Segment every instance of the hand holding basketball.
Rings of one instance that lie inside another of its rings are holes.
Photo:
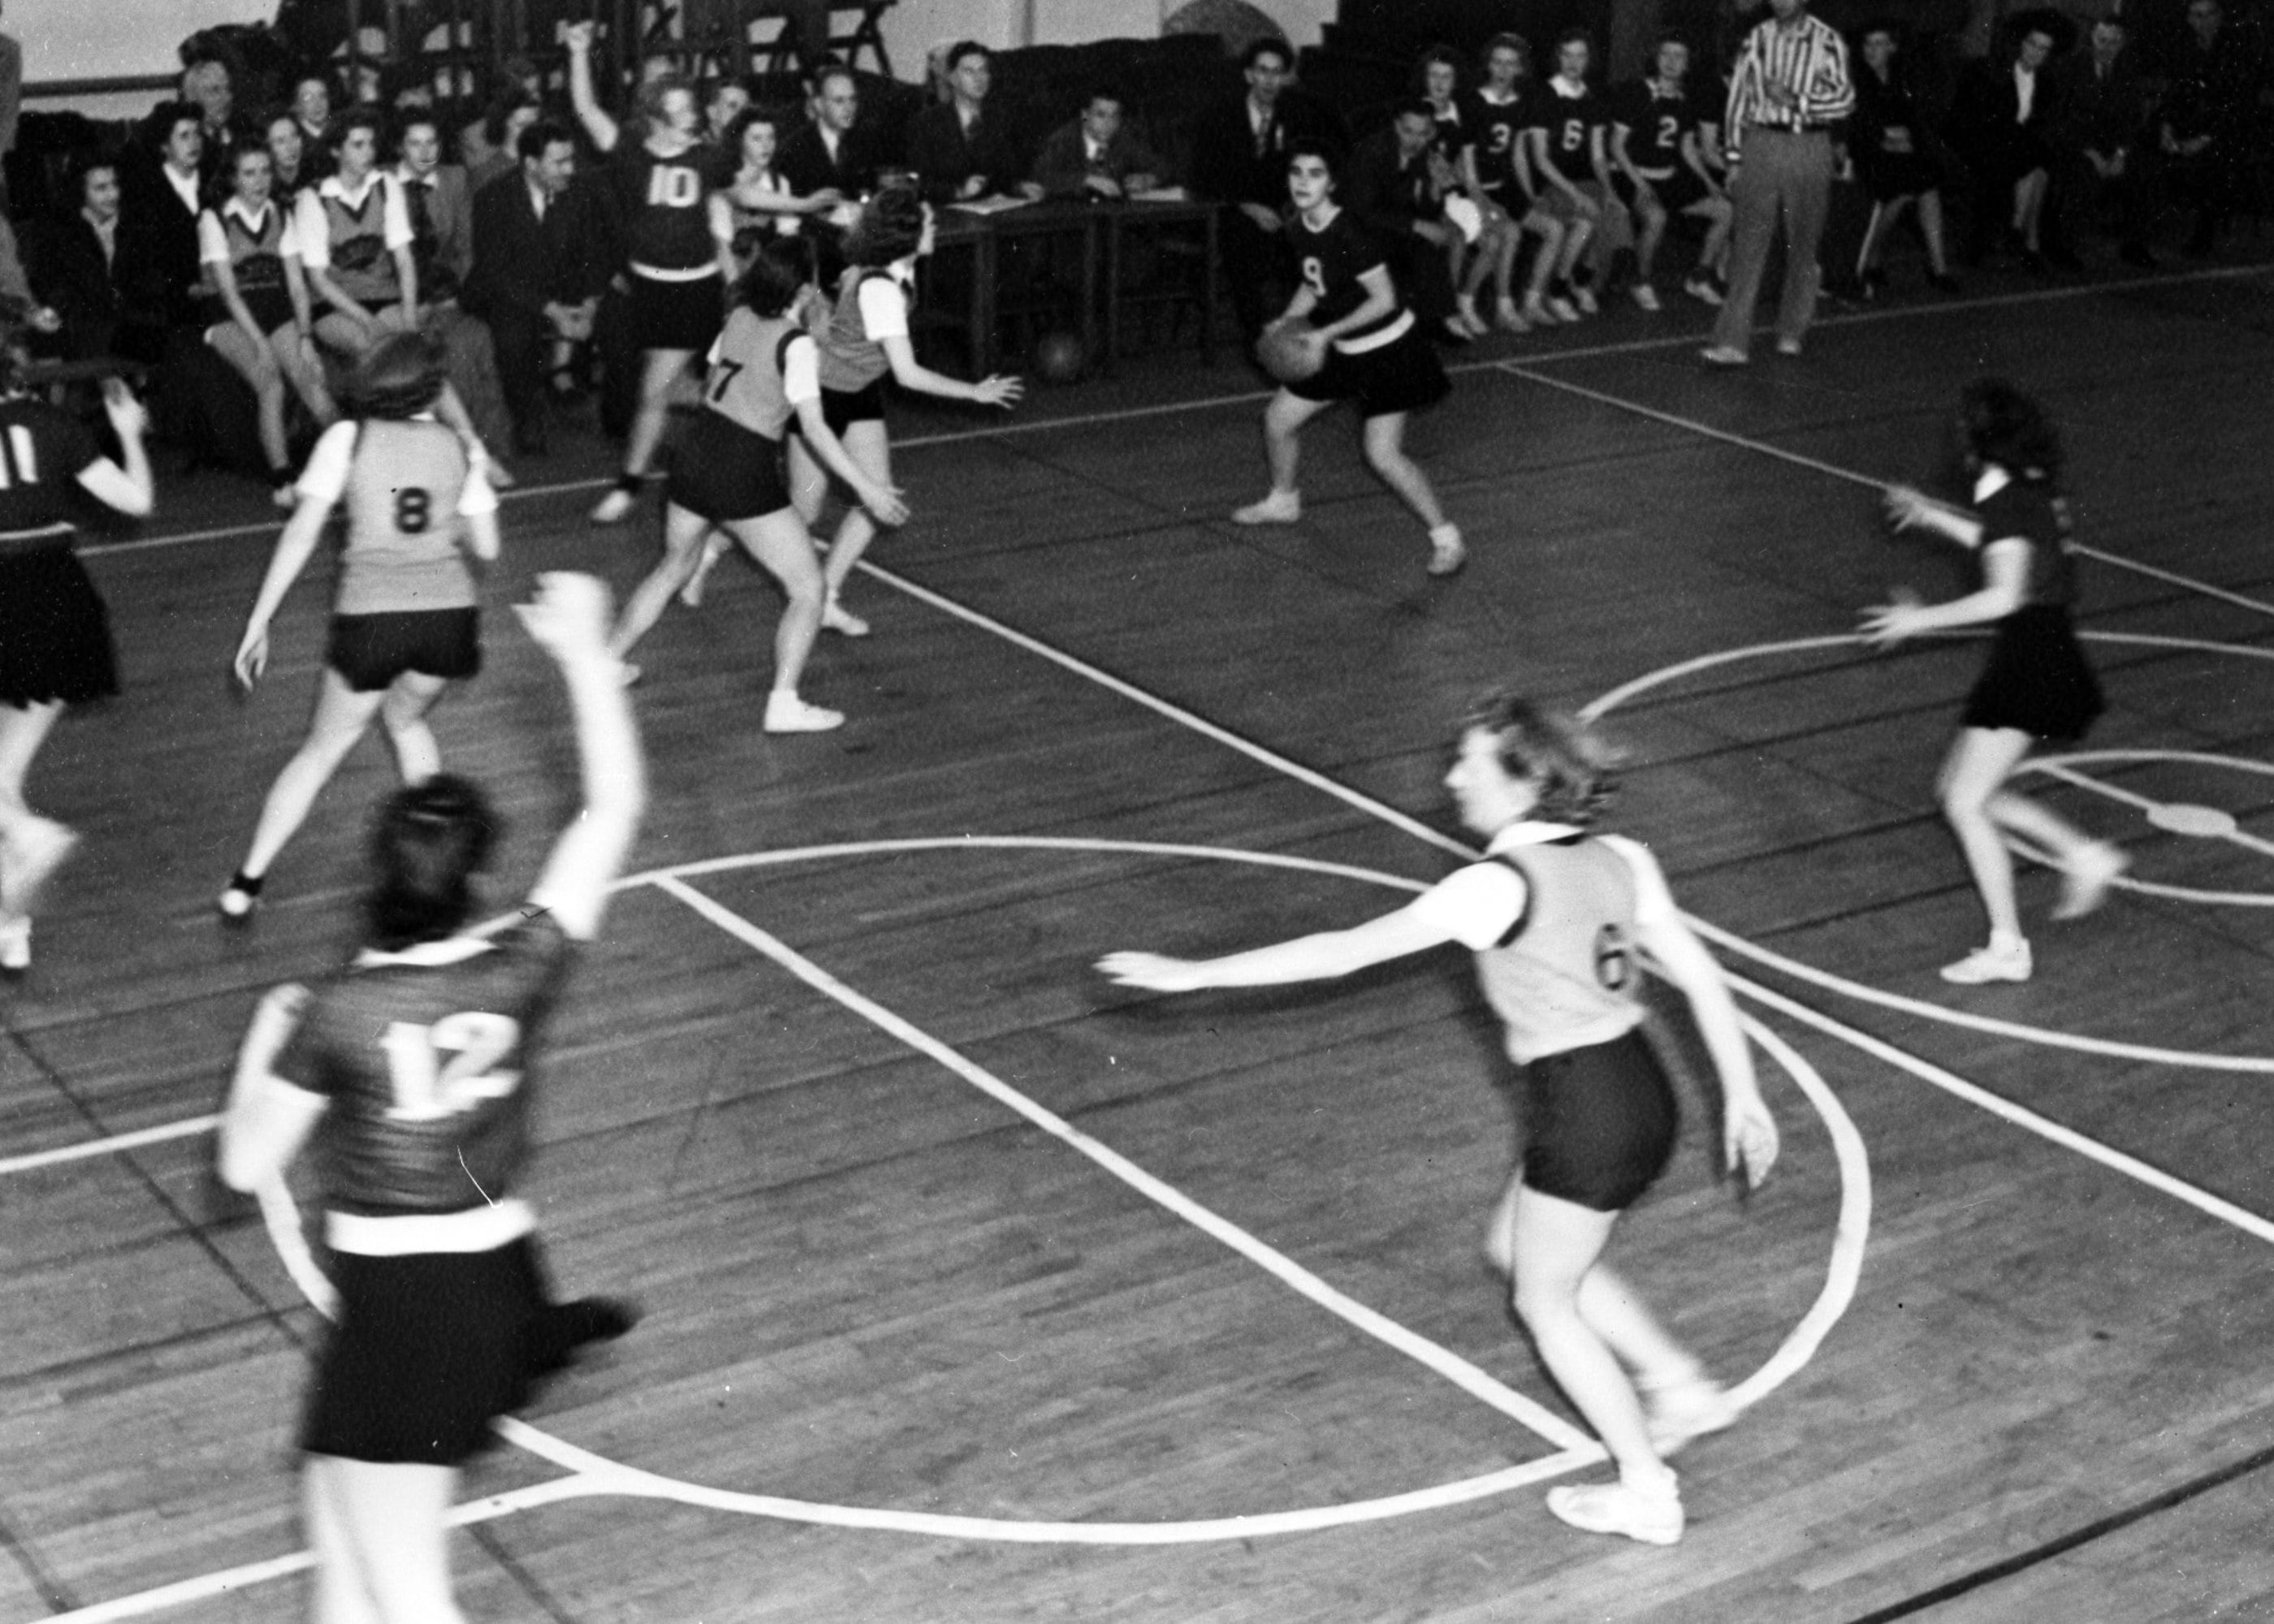
[[[1299,319],[1286,319],[1268,326],[1256,340],[1255,353],[1258,362],[1271,377],[1282,383],[1298,383],[1316,375],[1325,364],[1327,341],[1310,324]]]

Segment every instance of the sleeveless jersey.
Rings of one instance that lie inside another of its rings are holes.
[[[370,420],[353,426],[357,437],[343,499],[347,522],[335,609],[338,614],[356,614],[462,608],[477,604],[477,591],[460,543],[464,523],[458,511],[470,470],[465,451],[456,433],[438,422]]]
[[[722,192],[729,217],[731,230],[727,246],[739,274],[746,271],[762,245],[772,237],[796,235],[800,226],[797,215],[745,207],[734,189]],[[761,194],[789,195],[789,188],[771,172],[757,177],[756,192]]]
[[[706,407],[742,429],[778,442],[794,408],[785,376],[794,367],[793,346],[813,346],[813,336],[786,320],[761,318],[745,307],[732,312],[712,350],[704,397]]]
[[[1983,545],[2019,537],[2029,543],[2029,558],[2024,582],[2022,606],[2072,606],[2075,597],[2075,575],[2072,528],[2067,502],[2046,480],[2017,477],[1977,506],[1977,515],[1983,525]]]
[[[730,162],[714,148],[697,144],[670,157],[657,156],[643,144],[621,143],[608,154],[608,172],[625,232],[626,256],[635,272],[668,281],[696,280],[716,270],[716,258],[707,213],[707,195],[732,180]]]
[[[900,285],[900,279],[888,271],[855,266],[845,272],[828,323],[820,339],[819,360],[822,387],[837,394],[855,394],[878,381],[889,370],[891,365],[879,342],[870,336],[861,310],[861,289],[865,283],[880,279]]]
[[[66,541],[74,532],[76,477],[101,458],[91,437],[79,421],[46,402],[20,395],[0,398],[0,552],[27,544],[48,545],[49,538]]]
[[[505,1199],[529,1157],[531,1079],[538,1032],[553,1007],[572,957],[569,940],[549,914],[540,913],[487,938],[457,936],[390,954],[370,952],[320,983],[272,1068],[283,1081],[329,1101],[311,1146],[327,1209],[373,1217],[456,1213]]]
[[[317,193],[325,216],[330,274],[343,290],[360,304],[372,306],[397,302],[403,295],[394,256],[386,243],[387,201],[393,182],[382,174],[373,178],[360,203],[352,206],[344,199],[320,187]]]
[[[229,252],[230,267],[239,292],[253,304],[255,295],[282,295],[286,292],[282,251],[287,230],[286,210],[274,201],[265,206],[258,225],[250,225],[237,209],[226,207],[214,213]]]
[[[1506,1051],[1517,1064],[1609,1041],[1634,1028],[1643,1017],[1634,995],[1638,975],[1632,944],[1637,890],[1632,868],[1619,853],[1597,840],[1574,839],[1522,846],[1493,859],[1521,873],[1527,884],[1525,911],[1501,942],[1475,953],[1478,974],[1487,1000],[1504,1024]]]

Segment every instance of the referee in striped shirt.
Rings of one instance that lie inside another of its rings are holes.
[[[1725,124],[1734,170],[1730,189],[1736,214],[1728,291],[1705,360],[1732,367],[1748,362],[1752,321],[1771,246],[1781,218],[1787,234],[1784,281],[1777,318],[1779,353],[1797,356],[1814,306],[1818,284],[1818,250],[1826,215],[1834,160],[1830,126],[1851,112],[1855,99],[1844,42],[1834,28],[1806,13],[1805,0],[1769,0],[1771,17],[1751,29],[1732,74]]]

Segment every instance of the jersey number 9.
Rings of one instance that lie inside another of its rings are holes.
[[[383,1041],[395,1100],[387,1115],[395,1121],[432,1121],[467,1112],[484,1101],[508,1096],[520,1086],[520,1071],[497,1068],[497,1063],[514,1051],[520,1035],[519,1023],[508,1017],[486,1011],[463,1011],[448,1015],[430,1026],[404,1022],[390,1023]]]

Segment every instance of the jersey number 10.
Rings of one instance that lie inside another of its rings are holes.
[[[391,1022],[382,1040],[395,1100],[387,1115],[396,1121],[431,1121],[467,1112],[484,1101],[506,1097],[517,1088],[522,1078],[518,1070],[497,1069],[496,1063],[515,1050],[520,1034],[519,1024],[509,1017],[486,1011],[463,1011],[448,1015],[430,1026],[404,1022]]]

